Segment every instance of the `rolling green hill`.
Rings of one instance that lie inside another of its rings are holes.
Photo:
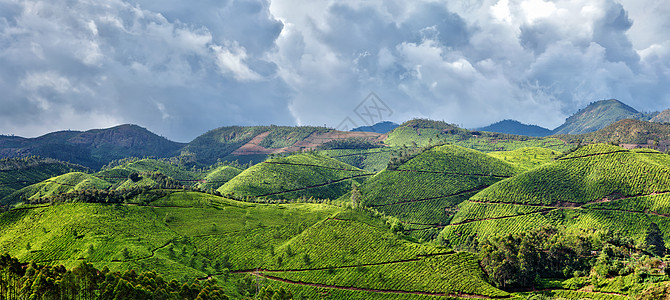
[[[350,190],[352,179],[361,178],[372,174],[341,162],[332,158],[311,153],[305,153],[274,159],[270,159],[247,169],[223,185],[217,190],[222,194],[238,198],[255,197],[277,199],[295,199],[300,197],[328,199],[335,199]]]
[[[581,134],[596,131],[616,122],[623,119],[635,119],[648,121],[656,114],[647,114],[641,113],[629,106],[615,99],[610,99],[593,102],[573,115],[566,119],[565,123],[553,130],[553,134]]]
[[[613,230],[634,238],[638,242],[644,240],[647,228],[653,223],[658,225],[666,238],[670,237],[670,220],[665,215],[669,210],[666,195],[670,190],[670,156],[653,150],[643,149],[629,150],[606,144],[595,144],[582,147],[554,161],[535,168],[516,176],[496,183],[476,194],[460,206],[450,225],[445,227],[440,237],[449,244],[456,245],[466,243],[474,237],[482,238],[486,236],[517,232],[550,224],[572,228]]]
[[[435,230],[448,223],[452,215],[452,209],[461,202],[467,199],[478,191],[500,180],[514,175],[515,171],[513,166],[498,159],[477,151],[457,146],[446,145],[433,147],[411,158],[395,168],[387,168],[369,179],[358,188],[360,192],[360,204],[373,208],[390,216],[397,217],[412,235],[429,239],[434,238]],[[351,192],[340,199],[347,201],[352,198]]]
[[[37,183],[50,178],[56,176],[75,171],[86,171],[85,167],[55,160],[55,159],[35,157],[24,157],[22,158],[4,158],[0,159],[0,199],[1,199],[24,187]]]
[[[85,173],[79,172],[72,172],[48,179],[21,189],[2,199],[3,204],[16,204],[22,199],[34,199],[56,195],[62,193],[66,193],[79,190],[104,189],[111,187],[110,183],[106,181]]]
[[[552,137],[531,137],[481,131],[470,131],[445,122],[420,119],[415,119],[405,122],[388,134],[388,138],[384,142],[389,145],[396,147],[422,147],[431,145],[448,143],[484,152],[501,151],[513,150],[526,147],[537,147],[546,148],[561,152],[566,151],[572,147],[560,139]]]
[[[206,175],[199,171],[189,170],[174,164],[164,161],[153,159],[129,159],[128,162],[122,164],[111,168],[105,169],[93,175],[113,183],[118,184],[125,182],[132,173],[144,173],[159,172],[178,181],[183,185],[193,185],[204,178]]]
[[[257,291],[255,284],[244,285],[251,274],[265,286],[281,286],[291,290],[295,296],[314,297],[324,293],[355,299],[431,299],[446,295],[457,297],[509,297],[509,293],[496,289],[487,282],[474,254],[458,252],[430,245],[420,245],[400,239],[380,220],[361,210],[351,210],[329,205],[304,203],[266,205],[240,202],[194,192],[174,192],[163,198],[152,202],[150,206],[72,203],[13,210],[0,214],[0,251],[7,252],[23,261],[32,261],[42,264],[76,266],[82,261],[92,263],[96,268],[122,271],[132,269],[138,272],[152,270],[167,280],[191,280],[195,278],[214,278],[232,297],[242,298]]]
[[[514,120],[503,120],[487,126],[475,129],[478,131],[484,131],[501,133],[519,135],[541,137],[547,136],[552,134],[551,130],[535,125],[524,124],[518,121]]]
[[[508,151],[499,151],[487,153],[487,154],[511,164],[520,172],[526,171],[547,163],[551,162],[560,155],[560,153],[551,149],[534,147],[529,147]]]
[[[207,173],[202,182],[197,183],[196,187],[206,191],[210,189],[216,190],[224,184],[242,172],[242,170],[231,166],[224,165],[216,168],[213,170]]]
[[[186,146],[185,149],[195,153],[198,161],[205,164],[214,164],[219,159],[231,161],[237,159],[244,163],[248,162],[243,158],[257,159],[256,162],[264,160],[268,153],[262,156],[247,156],[243,154],[233,155],[233,152],[256,138],[258,139],[257,146],[271,149],[276,148],[289,147],[315,133],[320,133],[332,131],[331,129],[319,127],[252,126],[248,127],[233,126],[231,127],[223,127],[211,130],[195,139]]]

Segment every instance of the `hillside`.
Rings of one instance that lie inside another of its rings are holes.
[[[490,132],[480,131],[470,131],[445,122],[422,119],[414,119],[404,123],[389,133],[384,142],[393,147],[406,147],[413,148],[439,144],[452,144],[484,152],[501,151],[513,150],[526,147],[539,147],[551,149],[557,151],[565,151],[571,148],[565,141],[552,137],[532,137]]]
[[[194,185],[204,178],[206,175],[199,171],[191,170],[187,170],[185,167],[176,165],[168,162],[154,159],[128,159],[127,162],[121,164],[121,165],[110,168],[106,168],[94,174],[95,176],[113,183],[118,184],[127,180],[132,173],[144,173],[159,172],[179,182],[183,185],[189,186]]]
[[[348,210],[330,205],[303,203],[267,205],[245,203],[193,192],[174,192],[145,206],[73,203],[14,210],[0,214],[0,251],[7,252],[23,261],[32,261],[42,264],[62,264],[70,268],[85,260],[97,268],[123,272],[132,269],[136,272],[154,271],[166,280],[190,282],[194,279],[214,278],[234,298],[252,297],[258,291],[256,283],[289,289],[296,297],[313,298],[325,293],[336,298],[359,299],[437,299],[444,296],[489,297],[510,297],[508,293],[491,286],[477,263],[476,255],[429,245],[420,245],[403,240],[391,232],[384,222],[360,210]]]
[[[560,153],[550,149],[534,147],[529,147],[508,151],[499,151],[487,153],[491,156],[506,162],[514,166],[519,173],[530,170],[547,163],[551,162],[558,157]]]
[[[25,157],[21,158],[4,158],[0,159],[0,199],[1,199],[24,187],[43,181],[52,177],[75,171],[86,171],[85,167],[59,161],[54,159],[35,157]]]
[[[446,145],[431,148],[413,157],[404,158],[405,162],[396,167],[389,167],[369,179],[357,188],[361,196],[351,196],[351,193],[341,199],[345,201],[358,201],[361,205],[373,208],[390,216],[397,217],[411,235],[431,240],[437,234],[436,229],[448,223],[453,214],[452,209],[478,191],[502,179],[514,175],[514,169],[510,164],[476,151],[456,146]]]
[[[112,187],[110,183],[106,181],[85,173],[79,172],[73,172],[50,178],[41,182],[31,185],[21,189],[2,199],[2,205],[10,205],[15,204],[24,199],[34,199],[51,196],[63,193],[67,193],[80,190],[105,189]]]
[[[370,126],[363,126],[352,129],[349,131],[371,132],[382,133],[380,134],[385,134],[391,131],[400,125],[397,124],[389,121],[384,121],[386,122],[380,122]]]
[[[547,136],[552,134],[551,130],[535,125],[524,124],[518,121],[514,120],[503,120],[487,126],[475,129],[478,131],[482,131],[502,133],[508,134],[541,137]]]
[[[476,235],[480,237],[503,233],[518,232],[548,224],[562,225],[575,228],[609,229],[624,232],[638,241],[644,238],[645,231],[651,222],[658,224],[665,237],[670,237],[670,220],[655,211],[666,212],[668,203],[664,195],[670,191],[670,156],[651,150],[640,149],[632,151],[606,144],[595,144],[582,147],[554,161],[508,179],[496,183],[478,193],[462,204],[451,223],[442,233],[442,238],[453,244],[460,244],[469,236]]]
[[[207,173],[203,181],[200,182],[195,186],[201,189],[206,191],[211,189],[216,190],[224,184],[242,172],[242,170],[231,166],[225,166],[225,165],[216,168]]]
[[[244,163],[251,161],[256,163],[265,160],[270,154],[289,153],[305,150],[312,150],[327,142],[335,140],[342,140],[355,137],[373,140],[378,140],[383,136],[377,133],[361,132],[342,132],[322,127],[313,127],[309,126],[297,127],[275,126],[260,126],[244,127],[234,126],[232,127],[223,127],[212,130],[198,137],[188,144],[185,149],[195,154],[198,162],[209,165],[213,164],[220,160],[237,161]]]
[[[16,137],[9,139],[3,138],[0,144],[0,156],[5,157],[36,155],[47,157],[82,165],[93,169],[97,169],[113,160],[129,157],[144,157],[148,156],[165,157],[176,155],[184,145],[170,141],[151,132],[146,129],[136,125],[122,125],[111,128],[89,130],[84,132],[76,131],[63,131],[51,133],[35,138],[20,138]]]
[[[620,120],[625,119],[631,119],[648,120],[652,118],[655,114],[647,114],[641,113],[629,106],[615,99],[595,101],[566,119],[565,123],[553,130],[553,134],[581,134],[596,131]]]
[[[655,116],[649,120],[650,122],[663,123],[670,123],[670,109],[667,109],[662,111]]]
[[[362,179],[371,173],[346,164],[332,158],[311,153],[304,153],[268,160],[247,169],[220,187],[217,191],[224,195],[241,199],[248,197],[256,197],[276,199],[295,199],[301,197],[327,199],[336,199],[349,190],[353,180]]]
[[[595,132],[577,135],[557,135],[556,137],[571,143],[580,143],[584,144],[601,143],[613,143],[618,144],[627,148],[636,148],[640,147],[647,148],[652,148],[661,151],[666,151],[670,145],[670,125],[668,124],[628,119],[624,119],[616,122],[606,127]]]

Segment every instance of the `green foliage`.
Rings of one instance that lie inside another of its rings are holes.
[[[341,267],[330,270],[310,270],[290,272],[262,272],[268,275],[296,282],[316,283],[341,287],[382,290],[422,292],[438,294],[454,294],[463,293],[493,297],[504,297],[510,294],[491,287],[485,280],[485,275],[478,266],[476,255],[462,252],[458,253],[437,256],[423,257],[413,261],[363,266],[357,266]]]
[[[36,184],[24,188],[14,193],[6,198],[11,203],[16,203],[22,200],[35,200],[40,198],[54,196],[59,194],[85,190],[100,189],[106,189],[112,186],[106,181],[85,173],[79,172],[73,172],[51,178]]]
[[[513,165],[517,169],[519,173],[530,170],[534,168],[553,161],[560,154],[552,149],[533,147],[527,147],[509,151],[499,151],[487,153],[491,156],[497,158]]]
[[[500,180],[505,177],[513,175],[515,171],[513,167],[507,163],[474,150],[450,145],[444,145],[431,148],[413,156],[404,163],[392,170],[387,169],[370,178],[360,186],[360,190],[364,205],[373,208],[390,216],[398,217],[401,221],[416,224],[424,224],[437,226],[448,224],[453,210],[458,204],[467,199],[476,192]]]
[[[153,272],[145,272],[138,274],[133,271],[123,272],[111,272],[107,269],[98,270],[92,264],[82,263],[68,270],[62,265],[54,266],[31,264],[25,270],[17,260],[4,253],[0,258],[0,271],[3,279],[0,283],[0,298],[5,299],[155,299],[202,299],[202,295],[207,295],[207,299],[229,299],[224,290],[216,285],[216,281],[210,280],[188,284],[181,284],[174,280],[168,281],[161,276]]]
[[[31,156],[32,157],[10,158],[0,158],[0,203],[7,205],[16,202],[10,198],[5,198],[20,189],[56,176],[75,171],[86,172],[87,168],[81,166],[59,161],[54,159]]]
[[[204,182],[200,182],[195,186],[203,190],[208,190],[212,189],[215,190],[242,172],[242,170],[231,166],[224,165],[217,168],[209,172],[204,178]]]
[[[120,162],[118,166],[105,169],[93,175],[113,183],[117,186],[124,184],[131,174],[136,173],[143,173],[147,174],[154,173],[160,173],[177,181],[182,185],[193,185],[206,176],[200,170],[187,170],[184,166],[180,166],[164,160],[148,159],[131,159],[125,162]]]
[[[664,154],[642,153],[630,151],[614,146],[602,144],[596,144],[583,147],[552,163],[544,165],[509,179],[501,181],[475,195],[471,200],[487,202],[500,202],[524,204],[540,204],[545,205],[570,202],[577,203],[585,203],[609,197],[634,196],[668,191],[670,184],[670,164],[664,164],[659,161],[668,161],[668,156]],[[659,156],[651,160],[650,156]]]
[[[353,149],[364,150],[377,148],[384,147],[381,143],[367,139],[358,137],[352,137],[345,139],[338,139],[327,142],[316,148],[319,150],[348,149]]]
[[[367,150],[351,149],[323,150],[319,152],[320,154],[331,157],[345,163],[370,172],[377,172],[386,168],[392,156],[399,151],[394,147],[385,147],[383,148],[376,148]]]
[[[347,191],[351,183],[348,179],[368,175],[369,173],[331,158],[315,154],[305,153],[269,160],[248,169],[226,183],[217,190],[222,194],[242,199],[244,197],[263,197],[275,199],[295,199],[301,197],[327,198],[334,199],[339,197]]]

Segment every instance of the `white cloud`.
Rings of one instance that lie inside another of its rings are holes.
[[[0,124],[3,130],[32,136],[67,127],[82,129],[120,122],[136,123],[176,140],[186,141],[207,130],[223,125],[284,124],[306,124],[335,126],[348,117],[361,124],[353,110],[372,90],[393,110],[392,121],[400,122],[413,117],[428,117],[473,127],[511,118],[552,128],[559,125],[565,117],[592,101],[614,96],[643,111],[670,108],[670,34],[669,7],[665,0],[495,0],[461,1],[428,0],[416,1],[346,1],[248,0],[244,1],[112,0],[108,1],[60,0],[0,0],[0,88],[4,93],[1,99]],[[81,121],[79,128],[62,116]]]

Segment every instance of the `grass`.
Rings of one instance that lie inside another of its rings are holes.
[[[385,148],[362,149],[345,149],[325,150],[319,151],[320,154],[334,158],[345,163],[370,172],[378,172],[386,168],[391,157],[400,150],[396,147],[383,147]]]
[[[351,185],[351,181],[345,179],[370,174],[365,171],[328,157],[314,154],[299,154],[281,158],[271,159],[263,163],[252,166],[221,186],[218,190],[222,194],[240,198],[249,197],[264,197],[276,199],[294,199],[300,197],[311,197],[325,199],[335,199],[346,193]]]
[[[86,171],[84,167],[47,158],[31,157],[26,158],[5,158],[0,160],[0,203],[4,204],[13,203],[13,198],[2,199],[20,189],[28,186],[56,176],[75,171]]]
[[[471,198],[476,201],[542,205],[547,205],[564,202],[585,203],[609,197],[633,196],[669,191],[670,183],[670,162],[670,157],[664,154],[640,153],[609,145],[597,144],[584,147],[567,155],[556,161],[539,167],[509,179],[501,181],[484,190]]]
[[[227,166],[222,166],[213,170],[207,174],[204,178],[204,182],[197,183],[195,186],[203,190],[207,190],[211,189],[215,190],[242,172],[243,171],[235,167]]]
[[[560,153],[551,149],[535,147],[526,147],[508,151],[494,151],[487,154],[491,156],[509,163],[513,165],[517,169],[519,173],[533,169],[537,167],[551,162],[560,155]]]
[[[399,289],[394,293],[380,293],[372,291],[347,291],[328,288],[329,293],[354,297],[383,298],[396,296],[403,299],[423,299],[432,297],[397,293],[405,291],[428,291],[471,294],[489,296],[503,296],[508,295],[484,282],[475,254],[454,253],[445,248],[409,242],[392,233],[383,221],[364,210],[350,210],[323,204],[298,203],[288,204],[256,204],[241,202],[196,192],[167,191],[168,195],[153,202],[149,206],[72,203],[13,210],[0,214],[0,251],[7,252],[23,261],[35,261],[47,264],[61,264],[72,267],[83,261],[92,262],[97,268],[109,267],[112,271],[134,269],[139,272],[154,270],[167,280],[176,279],[182,281],[214,276],[224,285],[233,286],[235,276],[228,275],[230,271],[248,272],[257,269],[277,277],[299,276],[299,272],[289,272],[290,269],[311,269],[303,273],[314,283],[328,285],[339,281],[341,275],[349,279],[344,283],[359,287],[386,290]],[[310,287],[269,280],[269,284],[291,286],[305,295],[314,293]],[[379,278],[378,273],[386,274],[388,279]],[[336,272],[323,271],[332,267]]]
[[[77,190],[104,189],[111,187],[110,183],[106,181],[85,173],[79,172],[73,172],[51,178],[24,188],[14,193],[8,197],[12,203],[17,203],[21,198],[30,199],[34,199],[56,195],[62,193],[66,193]]]
[[[94,176],[101,178],[118,185],[123,183],[131,173],[138,173],[159,172],[176,180],[185,185],[193,185],[199,180],[204,178],[206,174],[196,171],[189,171],[184,168],[164,161],[152,159],[143,159],[98,172]]]
[[[561,152],[569,150],[572,146],[562,140],[552,137],[539,138],[497,133],[470,131],[465,129],[459,128],[455,125],[437,121],[423,120],[412,120],[404,123],[389,133],[388,137],[385,141],[386,144],[397,147],[422,147],[442,143],[448,143],[484,152],[503,151],[507,151],[530,147],[535,147],[546,148]]]
[[[473,150],[451,145],[445,145],[431,148],[417,155],[398,167],[394,170],[385,170],[377,174],[362,184],[359,188],[362,196],[362,204],[398,218],[403,222],[435,225],[448,224],[452,215],[450,211],[460,203],[466,200],[476,192],[504,178],[516,174],[513,166],[503,161],[480,152]],[[341,200],[347,200],[345,195]]]

